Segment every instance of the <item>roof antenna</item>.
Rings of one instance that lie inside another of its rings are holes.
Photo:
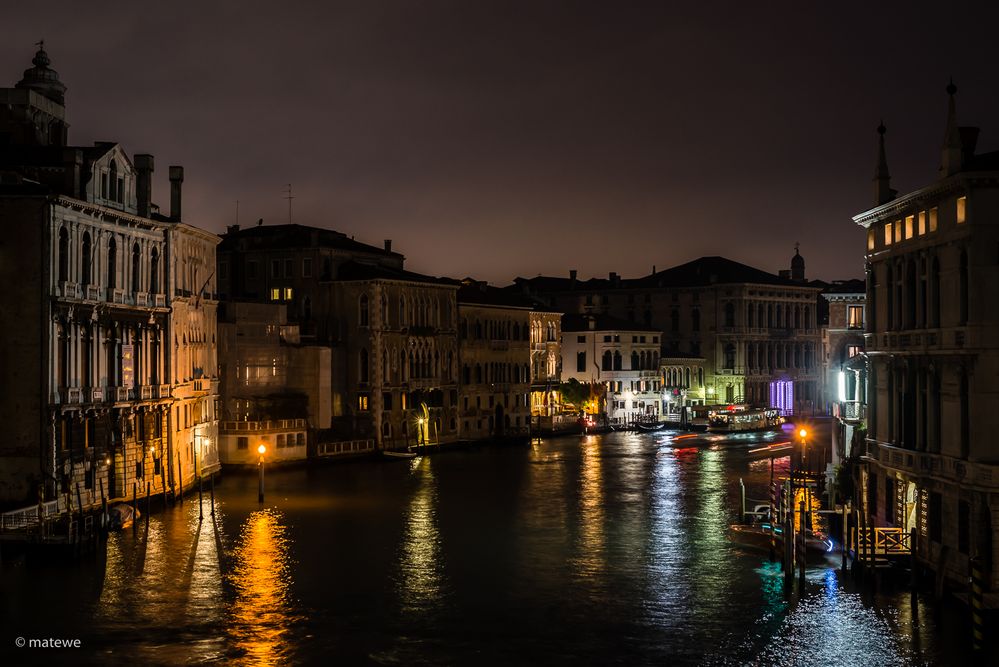
[[[285,198],[288,200],[288,224],[292,224],[292,199],[294,199],[292,192],[292,186],[289,182],[287,185],[287,190]]]
[[[238,226],[239,222],[239,200],[235,200],[235,225]]]

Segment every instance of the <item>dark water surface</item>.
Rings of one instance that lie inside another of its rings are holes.
[[[0,571],[4,665],[43,660],[93,664],[178,664],[212,662],[228,664],[545,665],[738,664],[827,665],[975,664],[967,651],[966,611],[954,605],[941,609],[899,587],[872,594],[836,569],[838,558],[809,570],[804,594],[785,595],[779,565],[729,544],[724,531],[738,517],[740,477],[745,479],[750,498],[765,498],[770,464],[746,461],[745,450],[761,438],[618,433],[544,440],[529,447],[483,447],[394,462],[371,461],[267,473],[267,503],[257,505],[257,476],[230,474],[216,485],[216,516],[199,522],[197,496],[141,522],[136,536],[131,530],[109,537],[106,556],[63,568],[5,554]],[[15,637],[79,637],[82,649],[15,649]]]

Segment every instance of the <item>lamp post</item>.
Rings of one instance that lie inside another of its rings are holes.
[[[259,473],[258,478],[258,503],[264,503],[264,455],[266,451],[266,447],[264,444],[260,444],[257,450],[259,454],[258,469]]]

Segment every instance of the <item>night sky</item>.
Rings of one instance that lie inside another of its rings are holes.
[[[955,77],[960,124],[984,126],[978,151],[999,149],[999,87],[996,82],[998,8],[989,4],[839,3],[677,3],[485,2],[284,2],[244,0],[208,3],[7,3],[0,9],[2,84],[14,85],[41,39],[65,85],[72,144],[116,139],[128,153],[149,152],[156,156],[155,201],[168,210],[167,165],[185,165],[185,220],[218,232],[234,221],[237,201],[240,224],[287,222],[286,183],[293,183],[293,222],[337,229],[371,244],[391,237],[412,270],[506,283],[516,276],[619,273],[630,278],[706,255],[723,255],[772,271],[787,267],[797,240],[810,278],[862,277],[863,236],[849,217],[872,206],[877,121],[885,118],[892,186],[904,193],[935,180],[945,121],[947,79]]]

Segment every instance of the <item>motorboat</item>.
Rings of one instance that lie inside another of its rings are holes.
[[[418,455],[414,452],[407,452],[397,451],[383,450],[382,453],[383,457],[390,459],[413,459]]]
[[[719,406],[708,412],[708,431],[715,432],[733,433],[740,432],[765,431],[779,428],[785,421],[776,408],[755,408],[745,405],[739,405]]]
[[[769,551],[771,547],[771,525],[768,521],[749,525],[736,524],[730,526],[728,530],[728,536],[731,541],[739,546],[761,551]],[[805,538],[806,559],[822,560],[833,548],[833,542],[818,531],[808,531]],[[782,549],[783,541],[783,530],[782,526],[777,526],[773,534],[773,538],[777,547]]]

